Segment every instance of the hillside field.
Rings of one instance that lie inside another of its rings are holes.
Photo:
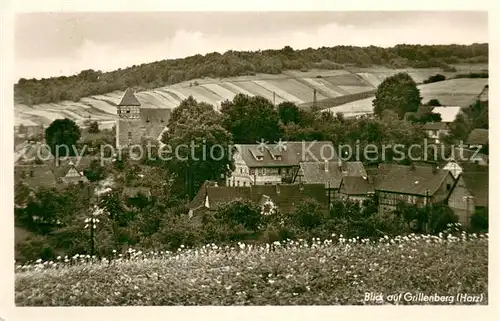
[[[464,78],[452,79],[429,84],[422,84],[418,86],[422,98],[422,102],[425,103],[432,99],[438,99],[443,106],[455,106],[466,107],[474,103],[482,92],[484,88],[488,83],[488,79],[480,78],[472,79]],[[373,107],[372,103],[375,95],[369,97],[324,109],[324,111],[328,111],[336,113],[342,113],[346,117],[373,113]]]
[[[481,70],[485,68],[485,64],[456,66],[457,72],[444,72],[437,68],[413,69],[363,68],[355,68],[348,70],[332,70],[286,71],[278,75],[263,74],[217,79],[208,78],[191,80],[169,86],[136,93],[144,107],[176,108],[183,99],[191,95],[196,99],[218,106],[226,99],[230,100],[238,93],[262,96],[278,104],[284,101],[292,101],[299,105],[310,105],[313,100],[313,90],[317,90],[317,100],[326,102],[330,99],[343,103],[336,110],[346,113],[367,113],[371,108],[371,98],[358,100],[361,94],[373,92],[383,79],[398,72],[406,71],[419,83],[431,76],[440,73],[450,77],[459,73]],[[29,106],[22,104],[15,104],[15,125],[23,124],[29,126],[42,124],[46,126],[56,119],[67,117],[81,124],[86,120],[98,120],[102,127],[111,127],[116,116],[116,105],[124,92],[116,91],[110,93],[82,98],[77,102],[67,101]],[[474,94],[478,95],[482,89],[481,84],[487,83],[487,79],[460,79],[450,82],[422,86],[424,99],[437,98],[444,103],[466,103]]]
[[[370,241],[366,239],[346,239],[341,236],[326,240],[276,242],[259,246],[240,243],[234,247],[210,245],[196,249],[184,249],[177,252],[157,252],[145,253],[135,250],[131,250],[110,260],[93,261],[89,256],[77,256],[62,258],[55,262],[36,262],[30,265],[16,266],[15,285],[15,301],[17,306],[131,306],[188,305],[381,305],[466,304],[483,305],[488,304],[488,235],[464,234],[431,236],[427,235],[411,235]],[[445,302],[415,301],[405,295],[397,299],[388,296],[397,293],[406,293],[447,296],[452,298]],[[459,292],[482,297],[480,302],[464,302],[457,299]],[[371,292],[380,293],[384,296],[378,300],[367,300],[365,294]]]

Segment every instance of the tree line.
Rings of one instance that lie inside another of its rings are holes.
[[[111,92],[133,87],[139,90],[155,88],[193,79],[206,77],[217,78],[246,75],[252,75],[259,73],[278,74],[285,70],[307,70],[312,68],[327,69],[340,69],[348,67],[359,67],[382,66],[393,68],[413,67],[418,68],[439,67],[446,71],[453,70],[452,64],[463,63],[488,63],[488,43],[467,45],[397,45],[392,48],[344,46],[313,48],[295,50],[289,46],[279,50],[239,51],[228,51],[223,54],[215,52],[204,55],[196,55],[181,59],[173,59],[138,65],[109,72],[96,71],[91,69],[81,71],[78,75],[54,77],[43,79],[29,79],[21,78],[14,86],[15,101],[29,105],[44,103],[51,103],[65,100],[76,101],[83,97]]]

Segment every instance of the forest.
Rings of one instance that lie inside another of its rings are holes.
[[[45,79],[20,79],[14,86],[15,102],[30,105],[45,103],[53,103],[65,100],[76,101],[83,97],[107,93],[132,87],[139,91],[170,85],[188,80],[207,77],[218,78],[247,75],[253,75],[257,73],[278,74],[286,70],[333,69],[360,68],[375,66],[394,68],[424,68],[437,67],[447,71],[454,71],[453,65],[461,63],[488,63],[488,43],[467,45],[413,45],[403,44],[388,48],[372,46],[366,47],[344,46],[313,48],[295,50],[288,45],[279,50],[239,51],[228,51],[223,54],[215,52],[204,55],[199,54],[181,59],[164,60],[146,64],[137,65],[109,72],[85,70],[76,75],[56,77]]]

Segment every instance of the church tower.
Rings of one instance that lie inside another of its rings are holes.
[[[117,112],[118,118],[116,122],[116,147],[119,148],[129,146],[140,142],[141,136],[140,127],[141,129],[140,108],[141,104],[135,96],[132,89],[128,88],[125,92],[121,100],[117,106]]]

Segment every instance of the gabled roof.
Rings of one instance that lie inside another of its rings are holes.
[[[125,92],[117,106],[141,106],[140,102],[138,100],[134,94],[133,90],[130,88],[128,88]]]
[[[466,141],[467,146],[468,145],[488,145],[489,141],[488,136],[488,129],[482,129],[476,128],[471,131]]]
[[[353,176],[347,176],[342,179],[340,189],[340,193],[348,195],[367,195],[372,192],[374,192],[374,188],[373,184],[369,181],[367,177]]]
[[[332,188],[339,188],[343,177],[348,176],[356,176],[360,177],[367,176],[366,170],[361,162],[342,162],[340,167],[338,161],[328,162],[329,163],[321,162],[301,162],[300,167],[302,177],[300,177],[301,181],[307,184],[323,184]],[[328,165],[328,171],[325,170],[325,165]]]
[[[265,148],[260,148],[258,144],[241,144],[235,145],[245,163],[250,167],[262,167],[285,166],[298,166],[300,162],[307,161],[322,161],[325,159],[332,160],[336,160],[335,149],[332,142],[328,141],[316,141],[312,142],[282,142],[282,145],[274,144],[267,144]],[[281,152],[281,158],[272,157],[279,155]],[[262,156],[262,161],[256,158]]]
[[[293,211],[300,202],[307,198],[312,198],[325,205],[328,201],[323,184],[306,184],[302,185],[296,184],[268,185],[254,185],[246,187],[232,187],[222,186],[224,187],[215,186],[205,183],[188,206],[192,210],[203,208],[208,204],[210,210],[216,210],[224,203],[240,198],[250,200],[256,203],[261,202],[263,198],[270,199],[279,209],[282,213]],[[208,203],[205,202],[208,197]]]
[[[489,181],[489,172],[463,172],[461,175],[469,192],[473,195],[475,204],[478,206],[484,207],[488,206]]]
[[[405,194],[420,195],[425,196],[427,191],[431,197],[439,188],[447,176],[452,174],[448,171],[440,169],[435,169],[431,166],[409,166],[390,164],[380,164],[377,176],[375,178],[375,190]]]
[[[434,122],[432,123],[428,123],[424,124],[423,128],[426,130],[447,130],[449,129],[446,123],[440,122]]]
[[[439,114],[441,117],[441,122],[446,123],[450,123],[454,121],[459,113],[461,112],[461,107],[459,106],[439,106],[433,108],[432,112],[435,113]]]

